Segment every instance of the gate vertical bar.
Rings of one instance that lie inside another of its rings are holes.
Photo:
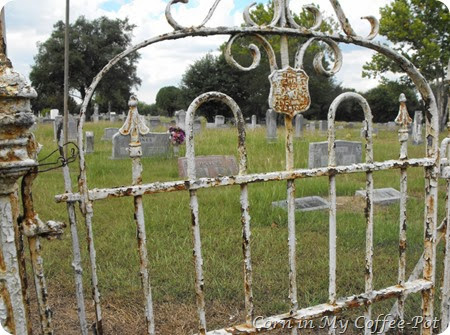
[[[88,327],[86,319],[86,314],[84,298],[83,279],[83,272],[81,254],[77,225],[77,221],[75,207],[75,202],[68,202],[66,207],[67,209],[72,241],[72,252],[73,256],[72,267],[74,271],[75,290],[77,302],[77,312],[80,325],[80,331],[82,335],[88,335]],[[67,193],[72,192],[72,183],[68,164],[66,162],[62,167],[65,191]],[[57,136],[60,155],[64,157],[63,138],[60,132]]]
[[[140,272],[141,282],[144,294],[146,323],[147,333],[150,335],[155,335],[155,327],[150,279],[148,267],[148,255],[146,237],[145,223],[143,207],[142,196],[134,196],[135,218],[137,233],[138,248],[140,261]],[[132,160],[132,182],[134,186],[142,184],[142,165],[141,160],[142,152],[142,148],[139,135],[144,135],[148,133],[149,129],[144,123],[139,114],[137,109],[138,101],[135,96],[131,96],[129,102],[129,113],[125,122],[119,131],[120,135],[130,135],[129,151],[129,155]]]
[[[450,183],[450,179],[447,177],[446,184],[446,205],[445,236],[444,259],[444,272],[442,287],[441,316],[441,330],[442,332],[450,326],[450,227]],[[447,108],[448,117],[447,130],[448,131],[447,138],[449,142],[446,142],[444,148],[446,151],[447,165],[450,160],[450,152],[449,148],[450,136],[450,103],[448,103]],[[447,71],[446,83],[449,85],[447,94],[450,99],[450,59],[449,61]],[[441,159],[444,158],[444,154],[441,149]]]
[[[287,200],[288,222],[288,237],[289,259],[289,280],[290,284],[289,293],[289,297],[291,302],[290,313],[292,316],[298,309],[297,273],[296,254],[297,254],[296,247],[295,207],[295,180],[287,180]],[[294,148],[293,144],[294,140],[293,115],[285,114],[285,129],[286,135],[285,139],[286,153],[286,170],[290,171],[294,169]],[[280,40],[281,68],[289,67],[289,58],[288,39],[286,35],[281,35]],[[286,10],[286,0],[280,0],[278,3],[280,14],[280,27],[287,27]],[[297,327],[293,327],[291,331],[291,335],[297,335]]]
[[[337,253],[336,242],[337,238],[336,234],[336,175],[329,175],[329,199],[330,203],[329,212],[329,304],[334,305],[336,304],[336,273]],[[335,142],[334,119],[329,116],[328,125],[328,167],[336,167],[335,146]],[[335,326],[330,326],[328,334],[333,335],[337,332]],[[332,317],[335,321],[335,316]]]
[[[399,256],[398,279],[398,285],[404,285],[406,277],[406,247],[407,243],[406,239],[407,221],[407,169],[400,169],[400,212],[399,235]],[[400,125],[400,129],[398,131],[398,136],[400,144],[400,153],[399,160],[407,160],[408,138],[408,126],[412,121],[408,113],[406,105],[406,98],[404,94],[401,94],[399,98],[400,104],[399,113],[395,120],[396,123]],[[397,306],[398,310],[397,314],[400,321],[404,321],[404,310],[405,296],[400,295],[397,300]],[[402,326],[398,328],[399,333],[403,333],[404,329]]]

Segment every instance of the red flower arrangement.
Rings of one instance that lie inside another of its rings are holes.
[[[178,127],[170,127],[169,129],[170,139],[172,144],[175,145],[180,145],[184,143],[186,134],[185,135],[185,131],[182,128]]]

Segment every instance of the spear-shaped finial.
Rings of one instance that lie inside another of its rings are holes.
[[[412,120],[409,114],[406,105],[406,101],[407,101],[406,97],[404,93],[401,93],[399,97],[400,106],[399,108],[399,112],[395,120],[397,124],[402,126],[402,128],[407,128],[409,124],[413,123],[412,122]]]

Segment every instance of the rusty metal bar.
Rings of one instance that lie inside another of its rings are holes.
[[[363,110],[365,131],[364,133],[366,141],[365,147],[366,151],[366,164],[373,164],[372,118],[372,114],[367,101],[360,95],[349,91],[338,96],[330,106],[328,114],[328,136],[329,166],[336,166],[335,149],[335,126],[334,126],[337,109],[342,102],[349,100],[356,100]],[[370,297],[373,290],[373,226],[373,172],[369,169],[366,173],[366,206],[365,210],[366,222],[366,255],[365,260],[366,264],[365,269],[365,293]],[[336,205],[336,190],[334,176],[330,176],[330,214],[329,218],[330,224],[330,281],[329,290],[330,294],[330,303],[334,303],[336,296]],[[370,329],[368,325],[371,318],[371,304],[365,305],[365,322],[364,324],[365,334],[370,334]],[[330,328],[330,332],[334,334],[334,329]]]
[[[148,267],[148,261],[145,224],[142,196],[137,194],[134,198],[135,215],[134,216],[136,225],[138,246],[140,262],[140,272],[141,282],[144,294],[146,323],[147,333],[150,335],[155,335],[155,324],[150,279]],[[129,151],[129,155],[132,160],[132,175],[133,187],[142,184],[142,173],[143,169],[141,161],[142,149],[141,143],[138,136],[148,134],[150,130],[143,122],[143,120],[140,116],[137,109],[138,101],[135,96],[131,96],[129,102],[129,112],[124,124],[119,131],[122,136],[130,135]]]
[[[239,174],[245,174],[247,166],[247,156],[245,144],[245,125],[243,117],[239,107],[231,97],[219,92],[209,92],[201,95],[194,100],[189,106],[186,117],[187,128],[186,145],[186,152],[188,176],[189,180],[196,180],[196,175],[193,122],[196,110],[205,102],[214,100],[222,102],[228,106],[233,112],[236,122],[238,130]],[[203,262],[201,247],[201,242],[199,220],[199,210],[197,192],[196,190],[190,190],[190,203],[192,223],[192,230],[194,246],[193,253],[196,273],[195,280],[195,285],[197,305],[197,310],[199,321],[199,333],[203,335],[206,334],[205,300],[204,293]],[[241,184],[241,219],[243,228],[244,277],[246,314],[246,322],[251,323],[253,316],[252,274],[250,252],[250,217],[248,213],[248,201],[247,184]]]
[[[326,303],[298,310],[292,315],[288,313],[273,316],[265,318],[256,318],[251,329],[245,325],[238,325],[217,330],[209,331],[207,335],[220,335],[257,334],[266,332],[280,328],[295,327],[300,323],[304,321],[316,319],[326,316],[334,315],[346,310],[368,305],[389,299],[396,298],[400,295],[408,295],[430,289],[434,284],[419,278],[418,280],[406,282],[403,287],[397,285],[378,290],[371,291],[371,294],[364,293],[344,298],[338,299],[334,305]],[[358,318],[358,327],[365,327],[361,324],[365,322]],[[393,327],[395,323],[391,323],[390,326]]]
[[[74,271],[75,290],[77,302],[77,313],[79,321],[80,331],[82,335],[88,335],[88,327],[86,319],[86,312],[84,299],[83,276],[82,260],[79,239],[75,206],[75,202],[67,202],[67,209],[72,241],[72,252],[73,256],[72,267]],[[65,190],[67,192],[72,192],[72,184],[69,167],[67,164],[63,164],[62,168]],[[63,137],[61,133],[61,127],[58,131],[57,136],[60,155],[64,155],[63,146]]]
[[[399,236],[399,257],[398,280],[398,284],[402,286],[405,281],[406,273],[406,250],[407,210],[407,169],[403,167],[400,171],[400,213]],[[400,144],[400,153],[399,160],[407,160],[408,138],[408,126],[412,121],[408,113],[406,105],[406,98],[404,94],[401,94],[399,98],[400,106],[398,115],[394,121],[401,126],[398,132],[398,136]],[[399,296],[397,303],[398,312],[397,313],[399,320],[404,321],[404,311],[405,297]],[[399,333],[403,333],[403,327],[398,328]]]
[[[449,151],[450,138],[448,137],[442,141],[441,148],[441,160],[446,159],[446,166],[441,167],[441,176],[446,178],[446,217],[444,229],[445,234],[443,234],[445,242],[444,251],[444,265],[441,300],[441,331],[443,331],[449,327],[450,323],[450,230],[449,226],[450,214],[450,166],[447,165],[450,161],[450,149]]]
[[[43,262],[41,255],[41,250],[39,236],[37,235],[28,236],[28,242],[30,253],[37,299],[39,312],[41,334],[49,335],[53,334],[52,319],[52,312],[49,306],[47,297],[48,297],[46,282],[44,273]],[[24,217],[22,221],[22,232],[25,233],[28,231],[35,231],[30,227],[37,223],[38,218],[33,208],[33,202],[31,189],[34,180],[37,176],[37,167],[35,167],[26,175],[22,178],[22,200],[24,211]]]
[[[212,178],[200,178],[192,180],[182,181],[159,182],[144,184],[137,186],[128,186],[105,189],[93,189],[88,192],[90,201],[97,201],[111,198],[151,194],[191,190],[238,185],[253,183],[317,177],[373,171],[384,171],[394,169],[399,169],[409,167],[428,167],[435,164],[435,159],[421,158],[419,159],[409,159],[405,161],[395,160],[391,160],[383,162],[375,162],[370,164],[364,163],[355,164],[347,166],[327,167],[311,169],[300,169],[289,171],[270,172],[268,173],[227,176]],[[54,197],[56,202],[76,202],[81,201],[81,194],[68,192]]]

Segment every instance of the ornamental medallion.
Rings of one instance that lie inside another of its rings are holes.
[[[308,110],[310,106],[310,97],[308,87],[309,76],[301,69],[294,69],[291,67],[287,67],[283,69],[274,71],[269,77],[269,80],[271,84],[271,88],[269,96],[269,106],[277,112],[287,114],[293,117],[297,114]]]

